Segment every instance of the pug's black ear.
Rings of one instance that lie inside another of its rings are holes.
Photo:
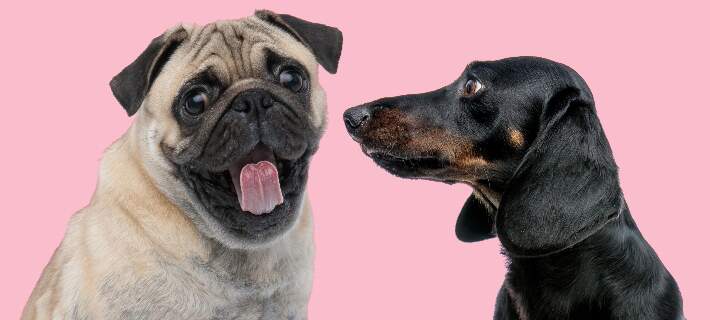
[[[462,209],[457,219],[455,231],[457,237],[460,241],[467,242],[477,242],[495,237],[495,225],[493,209],[486,206],[476,196],[472,194],[467,200]]]
[[[567,88],[554,94],[545,103],[540,121],[541,127],[535,140],[526,154],[503,195],[496,217],[496,231],[501,242],[508,253],[514,256],[528,257],[548,255],[573,246],[598,231],[607,223],[618,216],[623,202],[623,197],[619,184],[617,169],[611,150],[596,113],[590,92],[574,88]]]
[[[266,10],[259,10],[254,14],[259,18],[273,24],[282,29],[310,48],[319,64],[323,66],[325,70],[332,74],[337,72],[338,65],[341,53],[343,37],[341,31],[336,28],[321,24],[311,22],[286,14],[279,14]]]
[[[129,116],[135,114],[139,108],[148,92],[153,82],[160,72],[162,68],[182,42],[187,38],[188,34],[186,30],[181,27],[177,27],[153,39],[146,49],[130,64],[126,67],[110,81],[110,87],[115,97],[124,108]]]

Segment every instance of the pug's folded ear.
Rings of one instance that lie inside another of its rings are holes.
[[[338,65],[341,53],[343,37],[341,32],[336,28],[321,24],[311,22],[286,14],[279,14],[266,10],[259,10],[254,14],[259,18],[273,24],[292,35],[298,40],[310,48],[317,60],[329,73],[333,74],[337,72]]]
[[[495,225],[494,214],[491,209],[482,203],[473,193],[467,200],[462,209],[457,219],[455,231],[457,237],[460,241],[467,242],[477,242],[495,237]]]
[[[179,26],[153,39],[146,49],[130,64],[126,67],[110,81],[110,87],[115,97],[124,108],[129,116],[131,116],[136,113],[148,92],[153,82],[160,72],[162,68],[182,42],[187,38],[188,34],[186,30]]]
[[[617,169],[611,150],[595,111],[591,93],[575,88],[566,88],[552,95],[545,103],[540,121],[541,127],[535,140],[526,154],[503,195],[496,217],[496,230],[501,243],[510,255],[524,257],[544,256],[569,248],[595,233],[610,221],[618,217],[623,201],[623,197],[619,183]]]

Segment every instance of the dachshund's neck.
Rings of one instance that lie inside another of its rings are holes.
[[[545,305],[558,303],[543,297],[566,296],[565,302],[569,305],[559,307],[575,307],[571,303],[595,302],[615,294],[615,286],[633,287],[636,291],[649,293],[648,283],[675,283],[653,250],[640,233],[628,209],[624,204],[618,218],[611,221],[598,232],[576,245],[561,252],[544,257],[524,258],[508,257],[508,274],[506,278],[505,286],[522,296],[521,304],[530,309],[534,305]],[[537,312],[529,309],[533,315]]]
[[[595,259],[613,257],[616,259],[658,259],[653,250],[643,237],[630,213],[630,211],[624,201],[619,211],[618,217],[610,221],[596,233],[586,239],[575,245],[558,253],[542,257],[526,258],[517,258],[509,255],[508,258],[511,263],[520,262],[525,264],[536,263],[544,265],[563,267],[571,267],[562,265],[563,264],[571,263],[575,260],[586,258],[590,258]]]

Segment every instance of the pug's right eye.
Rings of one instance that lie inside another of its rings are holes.
[[[291,69],[287,69],[279,72],[279,81],[281,85],[285,87],[294,92],[299,92],[303,89],[304,85],[304,81],[303,77],[297,70]]]
[[[208,104],[209,100],[207,93],[200,88],[190,90],[185,96],[185,99],[183,105],[183,110],[188,114],[192,116],[197,116],[204,112],[205,109]]]

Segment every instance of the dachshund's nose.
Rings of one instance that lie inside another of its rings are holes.
[[[356,133],[371,117],[371,109],[366,105],[361,106],[353,107],[345,111],[343,118],[346,126],[348,130],[351,134]]]

